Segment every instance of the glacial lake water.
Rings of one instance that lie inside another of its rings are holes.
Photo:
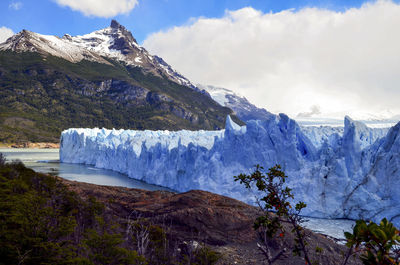
[[[171,191],[171,189],[155,185],[153,185],[137,180],[128,177],[128,176],[109,170],[99,169],[89,165],[74,164],[60,163],[59,158],[59,149],[26,149],[0,148],[0,152],[3,153],[8,161],[16,160],[20,160],[28,167],[38,172],[56,175],[68,180],[77,181],[101,185],[116,186],[149,190],[166,190]]]
[[[28,167],[38,172],[56,175],[68,180],[77,181],[101,185],[116,186],[149,190],[171,190],[167,188],[150,184],[130,178],[125,175],[109,170],[99,169],[89,165],[73,164],[60,163],[59,158],[59,149],[22,149],[0,148],[0,152],[3,153],[8,161],[16,160],[20,160]],[[335,219],[309,218],[305,218],[306,222],[302,225],[313,231],[324,234],[339,240],[344,240],[344,231],[351,231],[355,222],[351,220]]]

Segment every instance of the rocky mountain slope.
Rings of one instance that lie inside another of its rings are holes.
[[[0,45],[0,141],[16,142],[21,141],[58,141],[60,132],[65,128],[76,127],[97,127],[143,129],[213,129],[222,128],[225,117],[231,110],[221,106],[204,94],[159,57],[150,55],[144,48],[139,46],[131,33],[114,20],[110,27],[82,36],[73,37],[66,34],[63,38],[38,34],[25,30],[15,35]]]

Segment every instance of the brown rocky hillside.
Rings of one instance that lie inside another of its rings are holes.
[[[119,187],[102,186],[91,184],[62,180],[68,187],[84,198],[93,196],[99,201],[104,203],[108,213],[117,216],[120,222],[124,222],[132,214],[150,219],[152,223],[167,227],[168,236],[182,242],[204,242],[217,251],[223,254],[223,258],[218,264],[263,264],[263,258],[256,249],[257,237],[252,227],[254,219],[258,214],[258,209],[236,200],[204,191],[195,190],[179,194],[163,191],[149,191]],[[343,246],[322,235],[309,231],[309,238],[310,248],[314,250],[317,246],[323,249],[323,254],[319,257],[314,255],[313,260],[320,260],[320,264],[341,264],[343,254],[347,249]],[[301,258],[293,257],[290,252],[287,258],[276,264],[305,264]],[[292,238],[286,238],[285,244],[289,249]],[[361,264],[356,261],[351,261],[350,264]]]

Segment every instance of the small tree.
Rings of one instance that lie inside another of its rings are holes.
[[[6,161],[6,159],[4,155],[2,154],[4,153],[0,153],[0,166],[1,166],[5,165]]]
[[[119,265],[126,264],[143,265],[148,264],[145,258],[137,253],[136,251],[122,247],[123,241],[123,235],[115,231],[117,227],[108,223],[101,217],[97,215],[96,220],[98,224],[97,229],[87,229],[85,233],[84,248],[85,246],[89,254],[89,260],[95,264],[102,264],[106,265],[119,264]]]
[[[311,262],[309,252],[307,246],[305,230],[301,227],[302,219],[300,215],[302,209],[306,207],[306,203],[298,202],[293,209],[290,200],[294,199],[291,189],[285,186],[287,177],[278,164],[267,171],[262,167],[257,165],[254,172],[250,175],[242,174],[234,177],[235,181],[240,181],[246,188],[250,189],[254,186],[265,195],[257,201],[260,208],[264,213],[256,219],[254,226],[259,235],[260,243],[262,243],[257,245],[270,265],[276,261],[286,256],[287,249],[283,247],[282,240],[286,232],[283,223],[289,223],[292,228],[291,232],[295,235],[293,253],[300,256],[303,256],[306,264],[319,264],[318,261]],[[343,261],[342,265],[346,265],[351,256],[358,255],[365,265],[399,265],[400,259],[400,231],[391,223],[387,219],[383,219],[379,225],[371,221],[367,224],[364,220],[358,220],[353,229],[353,233],[346,232],[345,235],[347,242],[348,251]],[[279,250],[273,255],[271,249],[271,239],[277,239],[281,241]],[[317,247],[315,251],[318,255],[322,253],[322,249]]]
[[[240,181],[247,189],[251,189],[254,184],[259,192],[260,191],[267,194],[258,200],[258,204],[264,215],[257,218],[254,227],[257,230],[261,244],[257,245],[266,258],[268,264],[272,264],[279,259],[285,257],[286,248],[281,243],[280,250],[273,256],[269,242],[272,239],[282,239],[286,232],[283,223],[288,222],[292,227],[291,231],[295,237],[295,246],[293,250],[294,254],[304,257],[306,264],[312,264],[308,253],[305,231],[300,225],[303,221],[300,213],[307,205],[303,202],[298,202],[293,208],[289,200],[294,199],[290,188],[286,187],[285,184],[287,177],[278,165],[271,168],[266,172],[260,165],[256,165],[255,171],[251,175],[242,174],[234,177],[235,181]],[[282,242],[282,240],[277,241]]]

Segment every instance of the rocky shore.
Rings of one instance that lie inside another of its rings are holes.
[[[69,188],[83,198],[94,197],[99,201],[105,204],[107,212],[118,217],[122,223],[132,216],[138,216],[149,219],[153,223],[167,228],[169,237],[181,242],[194,242],[205,243],[215,250],[223,254],[223,259],[217,264],[263,264],[263,259],[257,248],[257,236],[253,228],[254,219],[260,214],[258,209],[234,199],[199,190],[194,190],[180,194],[164,191],[149,191],[119,187],[105,186],[62,180]],[[308,240],[311,252],[314,260],[320,260],[320,264],[341,264],[343,254],[347,248],[337,244],[332,240],[322,235],[308,231]],[[294,257],[289,250],[287,258],[275,264],[304,264],[304,260],[298,257]],[[293,239],[292,235],[286,235],[284,242],[285,247],[291,250]],[[322,254],[317,254],[313,251],[316,247],[323,248]],[[361,264],[357,261],[353,260],[348,264]],[[277,242],[271,242],[272,246]]]
[[[34,142],[36,143],[30,142],[24,142],[20,143],[0,143],[0,147],[3,148],[27,148],[46,149],[57,149],[61,146],[60,145],[59,143],[41,142]]]

